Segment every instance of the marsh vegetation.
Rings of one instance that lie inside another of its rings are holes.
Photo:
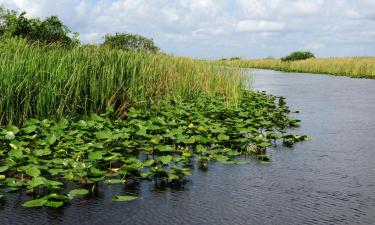
[[[8,12],[1,23],[0,55],[0,179],[0,198],[6,198],[4,193],[16,192],[33,196],[22,205],[26,207],[60,207],[77,197],[95,194],[99,183],[109,185],[123,185],[130,181],[153,180],[155,185],[170,186],[182,186],[191,174],[191,168],[195,165],[205,170],[211,160],[226,164],[242,164],[248,162],[248,157],[266,162],[270,160],[266,148],[276,144],[291,146],[296,142],[303,141],[308,137],[288,134],[288,129],[298,126],[299,120],[288,117],[290,112],[283,97],[275,97],[264,93],[245,90],[240,69],[228,69],[211,62],[200,61],[185,57],[170,56],[160,52],[151,39],[125,33],[105,36],[105,43],[99,46],[81,45],[73,39],[66,39],[68,29],[56,18],[52,21],[26,18],[23,14]],[[113,196],[113,202],[135,200],[138,196]],[[37,31],[42,28],[56,30],[40,37]]]
[[[244,60],[246,59],[227,61],[220,61],[219,63],[223,65],[234,67],[251,68],[268,69],[289,72],[317,73],[320,74],[328,74],[340,76],[346,76],[356,78],[364,78],[375,79],[375,57],[347,57],[345,58],[311,58],[304,60],[294,60],[292,61],[288,60],[274,59],[262,59]]]

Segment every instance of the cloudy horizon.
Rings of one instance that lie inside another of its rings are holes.
[[[0,4],[8,8],[20,11],[26,11],[30,17],[44,17],[52,15],[56,15],[74,32],[80,33],[80,40],[84,43],[100,43],[105,33],[125,32],[136,33],[154,39],[155,43],[165,52],[176,55],[185,55],[200,58],[215,58],[239,56],[244,58],[279,57],[296,50],[308,50],[321,57],[374,55],[375,47],[375,0],[256,0],[132,0],[0,0]]]

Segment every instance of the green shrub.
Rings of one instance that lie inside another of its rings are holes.
[[[303,60],[311,58],[315,58],[314,54],[310,52],[296,51],[285,57],[281,58],[282,61],[290,61]]]
[[[68,27],[63,24],[58,17],[54,16],[47,17],[44,21],[38,18],[27,18],[25,12],[18,13],[18,12],[12,10],[8,10],[0,7],[0,38],[3,39],[16,37],[20,37],[32,42],[39,42],[47,44],[59,44],[67,46],[70,45],[74,45],[79,43],[77,33],[71,33]]]
[[[144,37],[136,34],[122,33],[116,33],[115,35],[111,35],[107,34],[105,37],[105,40],[102,46],[109,47],[113,49],[118,49],[128,51],[143,51],[155,53],[159,51],[161,49],[155,45],[153,40]]]

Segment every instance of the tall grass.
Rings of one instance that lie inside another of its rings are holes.
[[[350,57],[346,58],[318,58],[296,61],[287,62],[283,62],[277,59],[266,59],[248,60],[244,60],[222,61],[225,65],[229,66],[238,67],[259,68],[264,69],[270,69],[289,72],[296,72],[317,73],[328,74],[361,78],[368,78],[375,79],[375,57]]]
[[[80,46],[72,49],[66,49],[54,46],[30,45],[20,38],[0,41],[0,124],[11,123],[18,123],[28,118],[57,118],[63,116],[78,116],[87,114],[91,112],[103,112],[109,106],[113,106],[118,116],[124,116],[129,106],[134,105],[146,105],[150,103],[156,104],[162,100],[169,99],[182,100],[187,99],[198,93],[205,92],[209,94],[222,94],[229,103],[234,102],[241,96],[242,83],[239,70],[227,70],[208,62],[199,62],[189,58],[176,57],[159,54],[151,54]]]

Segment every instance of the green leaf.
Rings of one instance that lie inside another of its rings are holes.
[[[196,147],[196,151],[197,153],[201,153],[206,152],[206,148],[205,147],[201,145],[197,145]]]
[[[139,197],[134,196],[126,195],[122,196],[114,196],[116,197],[112,199],[112,201],[117,202],[124,202],[136,200]]]
[[[161,156],[156,159],[166,165],[167,164],[172,161],[172,156],[169,155],[165,156]]]
[[[258,146],[262,148],[266,148],[271,146],[271,144],[267,142],[263,142],[258,145]]]
[[[32,126],[28,126],[24,128],[23,127],[23,131],[27,134],[29,134],[35,131],[36,131],[37,127],[36,125],[30,125]]]
[[[222,134],[219,134],[217,138],[218,138],[219,141],[227,141],[231,138],[230,137],[226,135],[221,133]]]
[[[5,139],[10,140],[16,139],[15,138],[15,133],[10,131],[8,131],[7,133],[6,131]]]
[[[44,207],[45,206],[53,208],[58,208],[62,206],[63,206],[64,202],[60,201],[47,201],[44,203]]]
[[[21,158],[23,156],[23,152],[22,150],[17,148],[18,149],[13,149],[10,151],[8,153],[9,156],[15,158]]]
[[[215,158],[218,162],[223,163],[228,162],[228,161],[230,158],[226,156],[221,155],[217,155],[216,157],[215,155]]]
[[[59,174],[64,172],[66,170],[56,168],[56,170],[54,167],[53,169],[49,169],[48,172],[53,176],[55,176]]]
[[[111,139],[111,138],[113,134],[111,130],[103,130],[105,131],[100,131],[95,134],[97,139],[101,139],[102,140],[107,139]]]
[[[31,166],[26,170],[26,174],[27,174],[33,177],[38,177],[41,173],[41,171],[35,166]]]
[[[171,180],[177,180],[180,178],[176,175],[171,173],[168,174],[168,179]]]
[[[53,189],[57,189],[61,188],[58,186],[63,186],[63,183],[57,181],[49,180],[45,183],[49,186],[51,186],[49,187]]]
[[[89,192],[89,191],[85,189],[75,189],[71,191],[70,191],[68,195],[71,199],[72,198],[79,196],[84,196],[90,193]]]
[[[143,174],[142,172],[141,177],[145,179],[149,178],[152,174],[151,172],[146,172],[144,173]]]
[[[38,149],[34,151],[33,152],[35,156],[39,156],[39,157],[47,155],[49,155],[53,152],[48,148],[44,148],[46,149]]]
[[[148,167],[152,166],[153,165],[155,161],[153,160],[148,160],[143,162],[143,166]]]
[[[47,198],[44,197],[42,198],[28,201],[23,203],[22,206],[27,207],[40,207],[44,206],[47,202],[48,201]]]
[[[96,151],[94,152],[90,152],[88,156],[89,159],[92,160],[101,160],[103,157],[104,152],[100,151]]]
[[[19,128],[13,125],[9,125],[8,127],[7,125],[6,131],[11,132],[13,132],[15,134],[19,133],[20,129],[19,131]]]
[[[8,170],[9,168],[9,166],[1,166],[0,169],[0,173],[2,173]]]
[[[159,151],[164,152],[169,152],[174,151],[174,147],[173,149],[171,146],[167,145],[157,145],[156,147]]]
[[[47,140],[49,144],[49,145],[53,145],[57,140],[57,136],[55,134],[51,134],[47,139]]]
[[[6,176],[5,178],[5,175],[0,175],[0,181],[3,180],[5,180]]]
[[[189,137],[191,138],[184,139],[180,139],[181,142],[185,144],[194,144],[196,141],[197,140],[193,137]]]
[[[49,201],[54,200],[56,200],[63,201],[68,199],[68,197],[64,195],[60,194],[53,193],[47,196],[45,196]]]
[[[86,127],[87,126],[87,122],[83,120],[79,120],[77,124],[81,127]]]
[[[41,185],[44,185],[49,182],[48,181],[46,178],[42,177],[34,177],[32,180],[28,181],[28,185],[32,188],[34,188]]]

